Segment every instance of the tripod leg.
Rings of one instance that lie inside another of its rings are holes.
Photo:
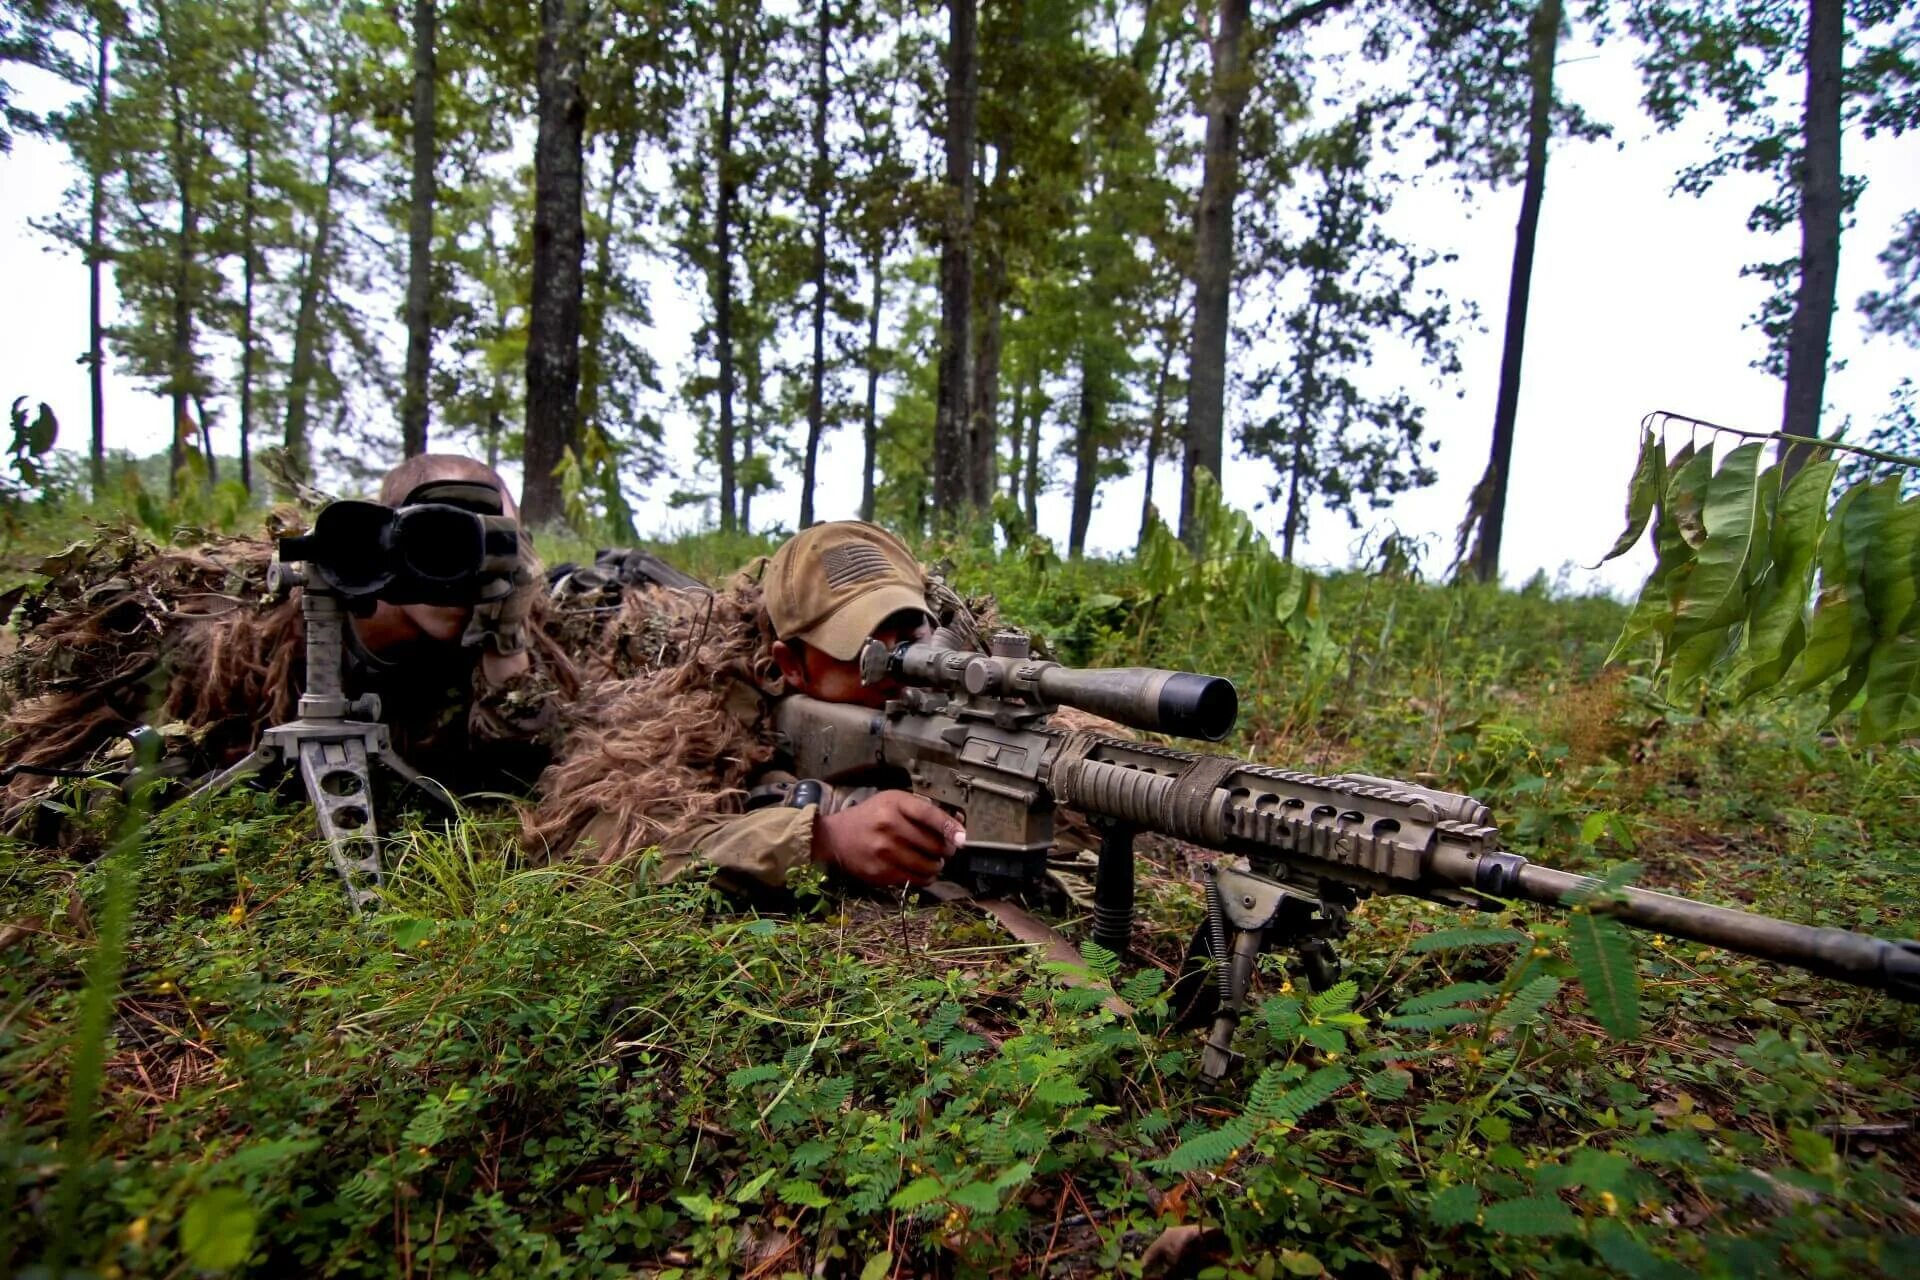
[[[382,747],[377,754],[377,760],[410,785],[414,786],[450,812],[457,812],[458,801],[446,786],[437,780],[421,773],[390,748]]]
[[[206,796],[219,793],[238,782],[263,771],[279,760],[279,752],[271,746],[262,745],[247,756],[208,780],[180,799],[184,802],[191,802]]]
[[[365,741],[355,738],[331,740],[306,740],[299,743],[300,770],[322,834],[328,843],[330,858],[345,882],[348,898],[356,913],[365,910],[374,900],[383,875],[372,803],[371,781]]]

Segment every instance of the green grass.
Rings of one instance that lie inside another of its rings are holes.
[[[1614,1040],[1579,995],[1577,920],[1532,910],[1491,918],[1399,899],[1366,902],[1344,949],[1351,984],[1316,997],[1271,963],[1227,1087],[1198,1078],[1198,1039],[1164,1030],[1165,977],[1197,912],[1197,890],[1161,873],[1142,879],[1152,954],[1114,975],[1137,1012],[1122,1020],[963,911],[805,893],[793,914],[759,917],[696,886],[661,889],[520,864],[508,816],[481,808],[450,829],[401,820],[384,917],[356,924],[298,806],[254,791],[155,817],[133,857],[131,928],[86,1152],[65,1149],[92,959],[111,912],[111,863],[73,864],[16,844],[0,847],[1,1186],[12,1185],[0,1272],[65,1257],[99,1274],[168,1275],[232,1266],[262,1275],[945,1275],[1136,1275],[1169,1227],[1199,1227],[1197,1265],[1220,1275],[1910,1275],[1916,1263],[1915,1015],[1888,999],[1670,939],[1637,942],[1638,1036]],[[1912,936],[1920,769],[1910,749],[1857,750],[1802,705],[1665,707],[1636,670],[1600,670],[1624,611],[1616,602],[1342,575],[1325,582],[1319,639],[1249,615],[1235,576],[1178,596],[1126,564],[985,558],[963,546],[929,549],[1073,660],[1173,664],[1234,676],[1246,701],[1235,750],[1276,762],[1424,777],[1491,802],[1515,850],[1593,872],[1631,857],[1644,883],[1804,921]],[[713,578],[750,548],[705,539],[662,551]],[[58,1211],[66,1177],[78,1179],[70,1229]]]

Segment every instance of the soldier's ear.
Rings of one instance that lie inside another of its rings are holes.
[[[800,643],[776,640],[771,647],[771,655],[790,691],[806,692],[809,686],[804,659],[804,649]]]

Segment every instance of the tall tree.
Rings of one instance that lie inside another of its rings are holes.
[[[1759,366],[1784,379],[1782,432],[1810,439],[1818,437],[1829,357],[1843,221],[1868,180],[1843,168],[1842,138],[1850,126],[1872,136],[1882,130],[1899,133],[1920,124],[1920,15],[1898,0],[1636,0],[1629,10],[1629,27],[1644,43],[1645,105],[1661,128],[1672,128],[1711,100],[1727,120],[1710,157],[1681,171],[1678,189],[1698,195],[1728,172],[1768,173],[1776,182],[1773,195],[1753,208],[1748,228],[1771,236],[1798,224],[1799,252],[1794,256],[1742,268],[1772,286],[1755,319],[1769,342]],[[1797,115],[1776,111],[1776,84],[1791,73],[1804,83]],[[1809,455],[1806,446],[1782,447],[1783,475],[1792,475]]]
[[[1191,547],[1200,534],[1191,516],[1196,473],[1204,468],[1218,478],[1222,465],[1227,356],[1234,260],[1234,202],[1237,195],[1240,123],[1252,80],[1246,57],[1251,0],[1218,0],[1209,37],[1212,64],[1205,105],[1206,124],[1202,182],[1195,213],[1194,256],[1195,312],[1188,368],[1188,397],[1182,478],[1180,535]]]
[[[1842,179],[1841,146],[1846,8],[1844,0],[1808,0],[1804,100],[1802,127],[1804,151],[1798,169],[1800,216],[1799,278],[1787,339],[1782,433],[1818,440],[1837,290],[1842,213],[1847,202]],[[1783,449],[1781,478],[1783,485],[1810,458],[1811,446]]]
[[[1248,401],[1255,407],[1239,434],[1246,454],[1269,461],[1278,473],[1269,497],[1282,504],[1282,555],[1291,561],[1316,505],[1342,513],[1357,527],[1359,504],[1384,507],[1394,494],[1433,482],[1423,408],[1404,388],[1391,388],[1373,368],[1382,353],[1399,345],[1443,378],[1459,373],[1452,309],[1421,277],[1441,256],[1404,243],[1386,229],[1398,178],[1379,158],[1396,142],[1395,123],[1407,104],[1403,98],[1359,101],[1345,118],[1309,132],[1274,156],[1251,156],[1250,215],[1242,226],[1251,261],[1270,285],[1268,310],[1251,315],[1251,328],[1285,344],[1285,357],[1247,377]],[[1298,192],[1298,213],[1286,207],[1287,191]]]
[[[587,0],[542,0],[538,66],[538,131],[535,154],[535,208],[532,243],[532,277],[526,371],[527,385],[522,518],[532,527],[548,523],[563,514],[558,469],[578,441],[578,401],[584,239],[583,212],[585,100],[583,84]]]
[[[716,147],[713,163],[717,196],[713,219],[713,249],[716,267],[711,274],[714,314],[714,338],[719,374],[718,428],[715,445],[718,455],[720,528],[732,532],[737,524],[736,446],[734,424],[736,379],[733,322],[734,297],[733,244],[738,178],[734,144],[737,121],[737,82],[744,38],[743,23],[730,4],[722,0],[723,24],[721,35],[722,82],[715,133]]]
[[[439,75],[437,63],[437,0],[413,0],[411,48],[412,82],[410,129],[410,177],[408,231],[408,266],[404,317],[408,335],[401,414],[403,455],[412,456],[427,450],[430,413],[429,388],[433,338],[432,314],[434,214],[436,202],[436,106]]]
[[[976,121],[978,91],[977,0],[947,0],[949,18],[944,139],[945,183],[941,198],[941,312],[937,390],[933,446],[933,504],[937,518],[949,526],[957,523],[973,492],[969,474],[973,370],[973,236],[974,232]]]
[[[826,332],[829,287],[828,272],[828,230],[831,205],[829,175],[832,162],[828,137],[828,121],[830,100],[829,61],[832,33],[832,0],[816,0],[815,62],[812,95],[812,158],[808,184],[808,199],[814,219],[812,257],[810,272],[812,345],[806,436],[801,483],[799,527],[804,528],[813,524],[817,459],[826,419],[825,389],[827,365]]]
[[[1545,186],[1554,101],[1554,64],[1562,27],[1563,0],[1541,0],[1528,27],[1528,105],[1524,178],[1507,302],[1500,378],[1488,465],[1474,491],[1467,521],[1476,528],[1467,558],[1475,576],[1482,582],[1497,582],[1519,398],[1533,264]]]

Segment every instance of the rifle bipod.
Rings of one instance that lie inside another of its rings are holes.
[[[1195,1028],[1211,1018],[1211,1028],[1203,1055],[1202,1075],[1209,1080],[1221,1080],[1230,1070],[1235,1056],[1231,1041],[1245,1010],[1252,977],[1262,951],[1289,949],[1297,954],[1296,970],[1316,992],[1337,983],[1341,964],[1332,942],[1346,933],[1349,902],[1333,896],[1315,896],[1215,862],[1203,865],[1207,914],[1189,947],[1187,962],[1173,992],[1178,1025]]]
[[[443,787],[420,774],[394,751],[388,726],[379,722],[380,704],[375,694],[349,701],[343,693],[345,616],[339,598],[308,583],[301,600],[306,643],[306,683],[295,720],[266,729],[256,750],[187,795],[187,801],[216,792],[270,768],[297,765],[333,865],[343,879],[351,908],[359,914],[373,901],[384,878],[373,800],[371,765],[377,761],[405,781],[452,807],[453,801]],[[301,584],[301,577],[276,563],[277,588]]]

